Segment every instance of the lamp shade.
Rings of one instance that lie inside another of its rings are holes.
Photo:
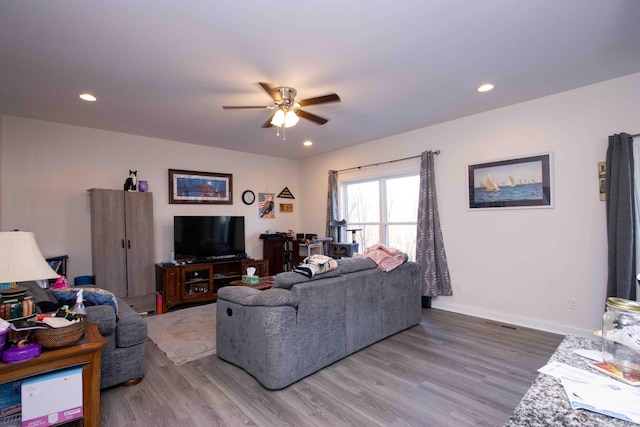
[[[29,281],[33,280],[52,279],[60,276],[47,263],[38,246],[33,233],[15,231],[17,232],[0,232],[0,283]]]
[[[284,125],[286,128],[294,126],[299,120],[299,119],[295,112],[291,110],[290,110],[285,114]]]
[[[282,109],[278,109],[274,115],[272,119],[271,124],[277,127],[278,127],[282,126],[285,120],[285,114],[283,110]]]

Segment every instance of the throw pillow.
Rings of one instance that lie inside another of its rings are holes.
[[[112,307],[117,317],[118,309],[117,300],[114,294],[104,289],[84,287],[78,288],[73,287],[71,288],[51,289],[52,294],[60,303],[65,304],[71,307],[75,304],[77,292],[81,289],[83,290],[83,301],[85,306],[107,305]]]

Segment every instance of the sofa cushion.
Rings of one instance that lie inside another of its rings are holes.
[[[75,304],[77,292],[83,289],[83,301],[85,306],[106,305],[112,307],[117,317],[118,314],[118,309],[117,300],[113,293],[103,289],[92,287],[87,287],[83,286],[78,288],[73,287],[67,288],[52,289],[51,293],[60,303],[68,305],[71,307]]]
[[[282,289],[270,289],[262,291],[245,286],[230,286],[219,289],[218,294],[218,298],[233,302],[246,306],[266,306],[270,307],[285,306],[297,307],[297,298],[292,292]]]
[[[352,258],[341,258],[337,260],[339,266],[342,274],[346,274],[370,269],[375,269],[377,266],[376,262],[368,258],[360,257],[356,257]]]
[[[338,268],[324,273],[318,274],[310,278],[301,274],[294,272],[285,272],[279,273],[275,276],[275,280],[273,288],[278,288],[290,290],[295,284],[308,282],[316,280],[340,276],[341,272],[340,265]]]

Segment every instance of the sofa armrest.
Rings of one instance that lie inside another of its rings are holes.
[[[88,322],[99,323],[99,331],[102,336],[107,337],[116,333],[116,316],[113,307],[101,305],[99,306],[89,306],[85,308]]]
[[[136,345],[144,342],[147,337],[147,324],[145,319],[130,306],[122,300],[119,300],[119,305],[118,320],[116,324],[116,343],[117,347],[127,347]]]
[[[219,289],[217,298],[222,299],[246,306],[265,306],[269,307],[288,306],[297,307],[298,303],[296,295],[291,291],[283,289],[277,289],[273,288],[262,291],[246,286],[228,286]]]

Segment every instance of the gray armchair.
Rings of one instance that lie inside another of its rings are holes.
[[[122,300],[118,300],[118,313],[117,318],[113,307],[106,305],[86,306],[87,321],[99,324],[99,332],[108,341],[102,351],[101,374],[101,389],[117,385],[134,385],[140,382],[144,376],[145,370],[145,342],[147,335],[147,325],[145,319]],[[33,296],[37,303],[44,301],[57,302],[51,293],[42,289],[34,282],[23,282],[18,285],[28,289],[28,294]]]

